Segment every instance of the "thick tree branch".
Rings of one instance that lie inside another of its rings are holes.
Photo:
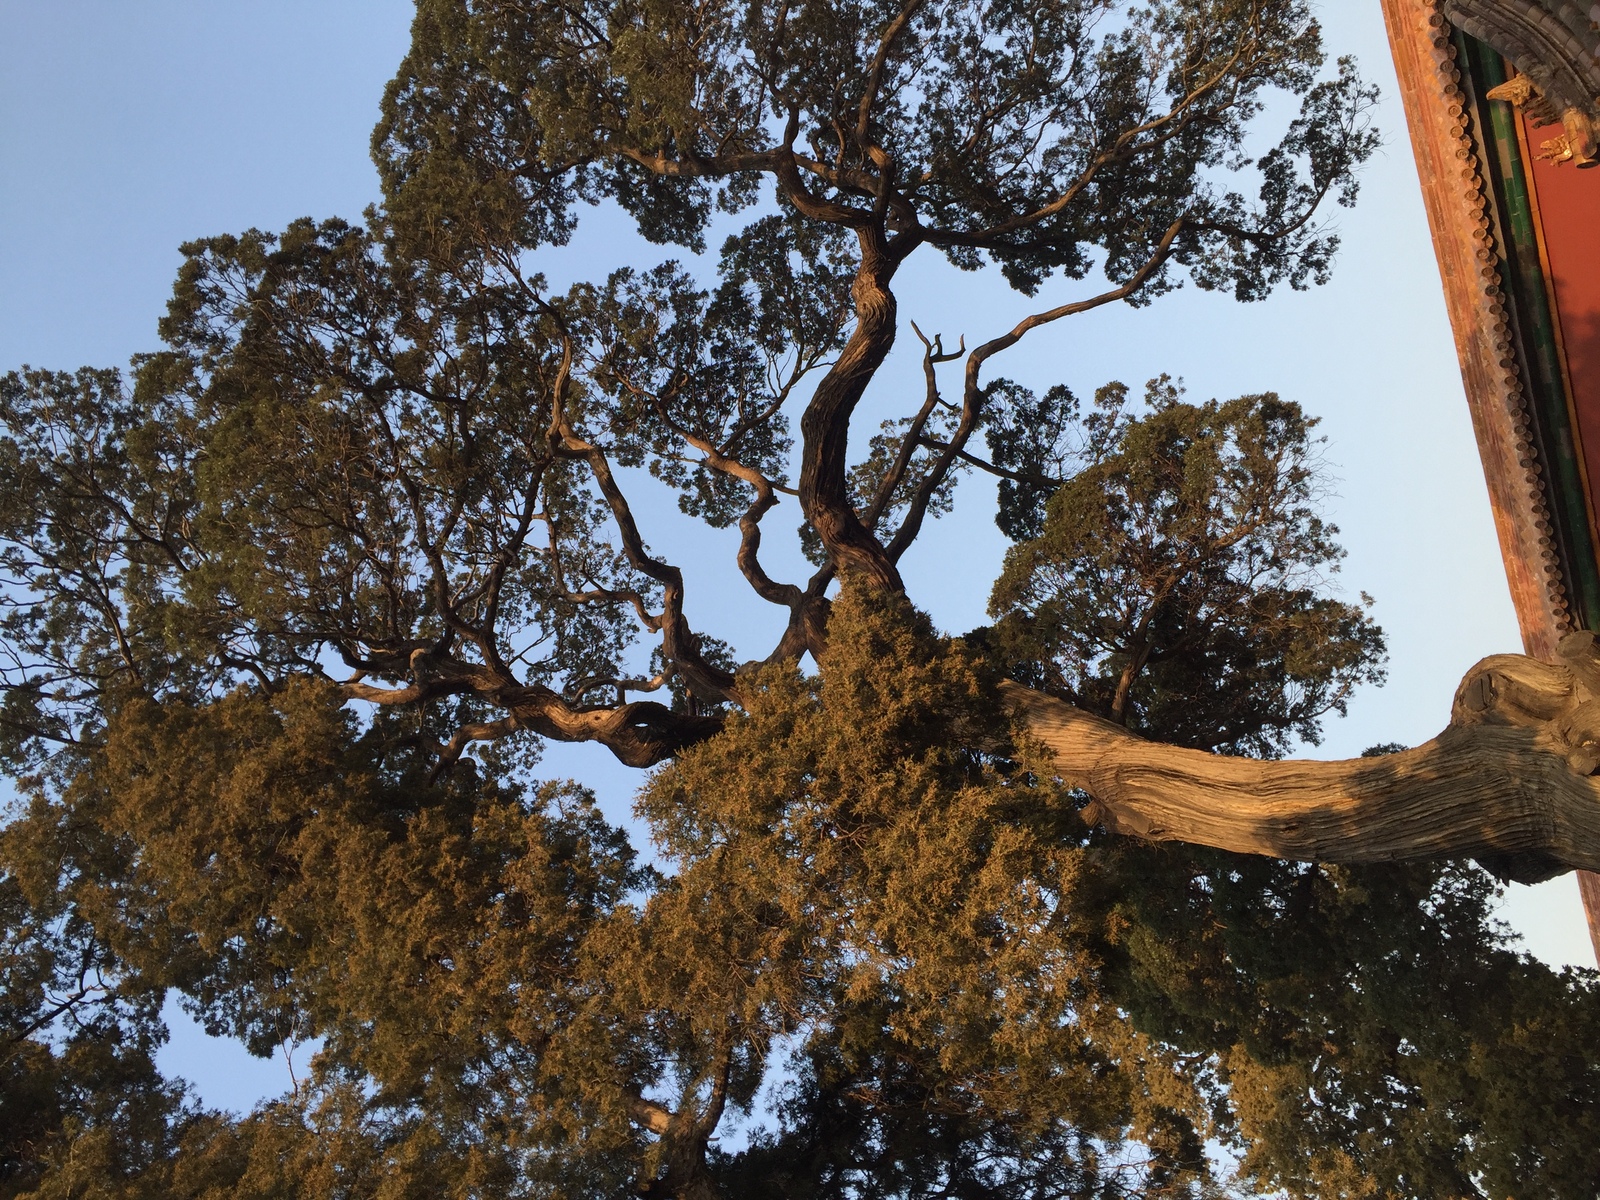
[[[868,527],[858,518],[850,501],[847,480],[848,434],[852,413],[892,346],[895,334],[896,300],[889,286],[897,263],[885,244],[880,230],[864,228],[859,231],[862,256],[852,288],[857,324],[837,360],[820,382],[800,421],[803,441],[799,488],[801,507],[823,543],[835,568],[858,575],[869,584],[893,592],[904,592],[898,571]]]
[[[528,688],[521,696],[502,698],[516,726],[554,740],[567,742],[594,741],[606,746],[625,766],[650,767],[715,735],[722,727],[722,718],[677,712],[665,705],[651,701],[635,701],[611,707],[585,708],[574,706],[546,688]]]
[[[721,729],[721,718],[676,712],[665,705],[650,701],[620,702],[614,706],[587,707],[574,703],[545,686],[509,684],[494,670],[418,649],[411,657],[412,684],[399,689],[366,684],[360,672],[339,686],[346,696],[383,706],[418,704],[453,695],[471,695],[506,712],[505,718],[462,726],[446,746],[434,746],[441,759],[438,770],[448,769],[472,740],[493,740],[521,729],[563,742],[595,741],[609,748],[626,766],[649,767],[713,735]]]
[[[762,538],[760,524],[763,517],[777,502],[776,490],[772,482],[761,472],[739,461],[709,438],[695,433],[674,419],[667,404],[658,397],[618,376],[619,380],[637,396],[650,402],[665,425],[704,456],[697,464],[746,484],[757,493],[738,521],[742,539],[735,559],[739,569],[758,596],[769,602],[793,609],[804,598],[798,585],[774,581],[760,564],[759,553]]]
[[[619,146],[615,149],[619,155],[659,176],[677,178],[720,178],[739,173],[753,171],[774,171],[779,152],[774,151],[742,153],[709,157],[682,153],[669,157],[664,150],[647,151],[637,147]]]
[[[635,1095],[629,1095],[627,1099],[630,1118],[643,1127],[659,1135],[665,1134],[671,1126],[675,1114],[664,1106]]]
[[[516,716],[509,716],[495,721],[469,724],[458,727],[448,744],[437,747],[438,759],[431,773],[431,779],[436,779],[450,770],[460,759],[469,744],[475,741],[494,741],[508,736],[519,728]]]
[[[808,651],[815,657],[820,656],[826,645],[826,630],[831,604],[826,595],[827,589],[836,577],[835,569],[829,564],[819,569],[808,583],[801,601],[791,612],[790,620],[777,645],[765,661],[769,663],[797,660]]]
[[[447,656],[434,654],[420,647],[410,653],[408,665],[411,682],[403,687],[386,687],[365,682],[366,670],[361,670],[338,685],[345,696],[384,707],[418,704],[454,695],[481,694],[495,690],[505,684],[503,680],[484,669],[470,666]]]
[[[626,556],[632,566],[660,584],[663,590],[663,610],[659,625],[662,636],[662,655],[702,698],[717,701],[736,700],[734,676],[709,664],[700,652],[698,640],[683,615],[684,581],[680,568],[649,555],[630,506],[615,478],[604,450],[582,437],[570,422],[566,403],[572,360],[572,340],[563,327],[563,356],[551,402],[550,441],[558,453],[585,461],[611,512]],[[546,305],[547,311],[561,324],[560,315]]]
[[[854,139],[864,150],[868,148],[868,138],[872,108],[877,99],[889,53],[922,4],[924,0],[908,0],[884,31],[874,55],[859,104]]]
[[[1486,658],[1468,673],[1456,695],[1450,725],[1423,746],[1395,754],[1335,762],[1273,761],[1226,757],[1146,741],[1118,726],[1012,682],[1001,686],[1023,729],[1050,752],[1061,780],[1093,797],[1085,817],[1114,831],[1154,841],[1175,841],[1288,859],[1355,864],[1456,857],[1475,857],[1505,877],[1531,882],[1573,870],[1600,870],[1600,673],[1595,635],[1581,632],[1563,639],[1560,665],[1511,654]]]

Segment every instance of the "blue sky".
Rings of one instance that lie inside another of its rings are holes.
[[[153,344],[184,240],[208,234],[278,228],[300,215],[356,217],[378,194],[366,147],[382,88],[405,49],[411,7],[402,0],[139,0],[0,0],[0,368],[119,365]],[[1331,285],[1249,306],[1189,288],[1139,311],[1113,307],[1033,334],[995,369],[1036,387],[1065,381],[1083,396],[1111,378],[1137,385],[1161,371],[1182,377],[1196,400],[1275,390],[1320,416],[1334,494],[1327,505],[1349,552],[1339,583],[1350,594],[1370,592],[1391,643],[1390,684],[1357,696],[1348,719],[1331,721],[1319,756],[1344,757],[1380,741],[1421,742],[1443,727],[1458,679],[1478,657],[1519,647],[1376,0],[1322,7],[1329,51],[1355,54],[1385,95],[1378,116],[1387,144],[1366,173],[1358,208],[1335,212],[1345,245]],[[958,512],[925,535],[903,565],[913,595],[951,631],[978,625],[1003,549],[981,481],[966,485]],[[1030,311],[1026,299],[933,259],[911,265],[899,280],[903,318],[973,345]],[[690,566],[689,616],[711,631],[753,628],[726,534],[677,531],[669,513],[646,514],[646,537]],[[165,1060],[214,1103],[241,1107],[288,1084],[283,1064],[258,1062],[179,1023]],[[1506,913],[1534,951],[1551,963],[1594,963],[1571,877],[1533,889],[1513,888]],[[558,282],[667,256],[606,219],[594,219],[570,247],[537,264]],[[618,814],[626,812],[634,776],[597,747],[553,747],[542,770],[584,778]],[[920,368],[904,336],[860,425],[867,430],[920,394]],[[775,532],[798,523],[782,512],[768,520]],[[1042,300],[1073,295],[1064,285]]]

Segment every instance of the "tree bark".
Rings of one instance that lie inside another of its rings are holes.
[[[802,450],[798,487],[800,507],[823,543],[834,566],[842,573],[852,573],[871,586],[903,594],[904,585],[895,566],[870,530],[860,520],[852,507],[847,480],[850,419],[867,386],[893,346],[897,307],[890,283],[898,262],[884,246],[881,229],[859,230],[862,256],[852,288],[857,325],[835,362],[818,385],[801,418]]]
[[[1288,859],[1354,864],[1459,857],[1475,857],[1501,877],[1531,883],[1573,870],[1600,871],[1600,659],[1593,633],[1564,637],[1557,665],[1514,654],[1489,657],[1470,670],[1457,692],[1449,726],[1431,742],[1396,754],[1342,761],[1271,761],[1226,757],[1147,741],[1112,723],[1012,682],[1001,687],[1026,733],[1048,750],[1062,781],[1091,795],[1085,817],[1113,831],[1154,841],[1175,841]]]

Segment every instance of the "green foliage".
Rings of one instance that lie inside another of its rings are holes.
[[[447,256],[479,233],[532,247],[568,237],[576,203],[609,197],[633,216],[645,237],[699,249],[713,210],[737,211],[754,201],[761,175],[777,176],[791,195],[799,184],[783,163],[793,149],[815,200],[849,207],[888,184],[896,228],[915,231],[964,268],[993,260],[1014,286],[1030,294],[1056,272],[1082,279],[1103,253],[1105,274],[1118,282],[1133,275],[1177,217],[1191,218],[1176,257],[1198,283],[1256,299],[1281,280],[1298,286],[1325,276],[1337,239],[1303,222],[1308,205],[1330,192],[1354,200],[1350,169],[1377,145],[1361,118],[1372,97],[1346,62],[1336,79],[1319,82],[1320,30],[1298,1],[1184,0],[1122,8],[1102,0],[1017,4],[958,0],[905,6],[885,0],[795,4],[723,2],[686,6],[663,0],[545,4],[420,2],[411,51],[389,89],[373,145],[391,211],[408,236]],[[1303,115],[1259,162],[1261,180],[1253,203],[1220,181],[1250,163],[1242,152],[1248,125],[1277,89],[1303,98]]]
[[[770,958],[740,958],[788,985],[775,996],[764,1039],[786,1037],[795,1081],[782,1107],[784,1122],[746,1154],[722,1162],[731,1194],[832,1195],[1012,1194],[1031,1175],[1053,1196],[1091,1187],[1110,1197],[1170,1184],[1182,1191],[1204,1174],[1200,1144],[1210,1125],[1205,1101],[1165,1052],[1128,1025],[1096,989],[1091,913],[1080,906],[1086,872],[1075,806],[1047,786],[962,748],[1003,738],[1004,723],[990,681],[962,645],[942,643],[910,606],[847,590],[834,607],[828,650],[813,681],[777,673],[724,733],[660,772],[640,801],[675,859],[675,885],[769,922]],[[1131,1140],[1137,1167],[1117,1161]]]
[[[989,637],[1008,674],[1165,741],[1210,750],[1271,756],[1283,753],[1296,738],[1316,743],[1322,714],[1341,712],[1356,684],[1382,681],[1383,635],[1360,608],[1327,596],[1320,585],[1343,553],[1332,539],[1338,531],[1318,517],[1313,424],[1296,405],[1269,395],[1192,406],[1163,378],[1151,383],[1142,417],[1131,413],[1121,384],[1104,387],[1081,422],[1069,393],[1054,392],[1040,401],[1012,385],[1014,425],[993,442],[1011,462],[1068,464],[1077,468],[1045,506],[1033,491],[1034,515],[1024,513],[1022,492],[1013,493],[1012,521],[1039,531],[1010,550],[991,600],[991,613],[1000,619]],[[1064,411],[1051,444],[1040,445],[1034,416],[1053,405]]]
[[[1022,766],[964,748],[1006,738],[990,675],[963,643],[942,641],[907,604],[848,589],[835,605],[830,648],[816,677],[769,667],[722,733],[658,771],[638,801],[668,873],[645,872],[580,789],[547,784],[529,791],[459,773],[441,788],[404,769],[390,730],[355,728],[330,688],[304,683],[273,699],[241,692],[204,706],[134,704],[113,726],[103,758],[58,804],[40,803],[7,833],[8,867],[21,880],[56,873],[79,921],[108,931],[107,953],[144,992],[175,986],[208,1024],[270,1051],[285,1037],[324,1040],[303,1094],[234,1123],[174,1109],[153,1078],[142,1083],[161,1152],[132,1181],[155,1191],[187,1179],[194,1195],[619,1195],[638,1180],[794,1197],[1207,1195],[1213,1190],[1205,1143],[1237,1144],[1245,1178],[1298,1195],[1470,1195],[1475,1180],[1503,1180],[1530,1195],[1582,1195],[1600,1077],[1577,1048],[1600,1032],[1600,995],[1498,948],[1486,876],[1470,867],[1320,868],[1108,839],[1082,825],[1075,800]],[[750,1111],[779,1065],[787,1076],[772,1124],[744,1152],[703,1154],[725,1110]],[[58,1132],[56,1146],[121,1145],[129,1133],[92,1124]],[[688,1119],[651,1139],[629,1117],[647,1100]],[[1505,1080],[1523,1080],[1542,1108],[1507,1098]],[[139,847],[137,865],[110,866],[116,847]]]
[[[741,568],[764,600],[796,607],[796,591],[760,570],[752,528],[796,476],[818,575],[800,589],[795,629],[817,631],[837,549],[818,536],[821,461],[843,507],[853,477],[862,515],[838,513],[823,526],[868,524],[897,558],[929,513],[948,509],[959,451],[983,419],[983,389],[911,427],[892,426],[851,474],[840,431],[895,332],[860,320],[859,306],[923,243],[970,267],[989,257],[1023,290],[1097,270],[1139,304],[1188,277],[1250,297],[1324,275],[1335,243],[1313,219],[1323,198],[1352,199],[1355,170],[1377,143],[1365,120],[1372,97],[1347,64],[1325,79],[1319,29],[1299,0],[1170,0],[1123,13],[1099,0],[1024,5],[835,3],[684,6],[651,0],[569,5],[424,0],[373,142],[386,196],[363,230],[335,220],[192,242],[161,332],[168,349],[137,361],[131,395],[114,374],[22,372],[0,382],[0,542],[9,581],[1,752],[29,770],[55,745],[93,740],[120,693],[214,699],[245,680],[273,688],[290,675],[358,672],[373,696],[455,706],[459,728],[489,726],[511,707],[518,729],[570,733],[599,695],[627,695],[641,631],[660,635],[665,680],[707,709],[733,700],[737,682],[684,620],[681,572],[650,555],[611,469],[643,467],[671,488],[685,514],[742,531]],[[620,270],[553,295],[524,252],[568,238],[580,203],[610,199],[632,213],[648,236],[700,250],[711,210],[756,210],[726,240],[709,285],[680,264]],[[627,762],[649,762],[706,732],[659,710],[629,725],[651,736],[605,735]],[[1280,147],[1252,163],[1240,153],[1272,93],[1304,100]],[[829,397],[795,455],[788,406],[812,380]],[[1251,170],[1261,177],[1254,203],[1228,187]]]
[[[998,702],[1002,677],[1038,686],[1168,741],[1237,753],[1279,755],[1381,672],[1381,632],[1324,586],[1341,553],[1319,515],[1313,419],[1272,395],[1192,406],[1160,379],[1137,415],[1114,384],[1085,412],[1064,384],[1040,394],[984,371],[1026,328],[954,353],[925,340],[925,400],[850,458],[850,420],[896,336],[895,270],[924,244],[966,269],[992,264],[1020,291],[1103,275],[1098,303],[1142,304],[1185,280],[1250,299],[1325,277],[1336,242],[1315,219],[1377,145],[1353,65],[1324,76],[1320,31],[1300,0],[708,3],[419,0],[411,50],[387,93],[373,146],[386,197],[362,225],[310,221],[190,243],[156,352],[119,373],[18,371],[0,380],[0,759],[19,794],[0,841],[0,1198],[789,1197],[1038,1200],[1283,1192],[1295,1197],[1593,1195],[1600,995],[1590,974],[1555,975],[1503,948],[1482,872],[1450,863],[1353,871],[1135,843],[1093,828]],[[1001,476],[999,525],[1015,542],[994,595],[995,627],[950,640],[903,596],[895,563],[970,465]],[[643,539],[627,490],[738,532],[737,565],[757,597],[788,612],[784,636],[764,660],[688,624],[684,573]],[[154,1069],[164,997],[259,1055],[316,1043],[310,1078],[248,1115],[207,1113]],[[605,201],[693,257],[550,290],[534,252],[569,239],[581,205]],[[630,840],[580,784],[532,779],[540,738],[600,741],[649,776]],[[760,561],[762,517],[793,494],[815,572],[803,585],[770,578]],[[1248,158],[1272,99],[1301,103],[1276,149]],[[960,398],[944,398],[937,367],[965,356]],[[714,257],[703,252],[715,212],[733,228]],[[966,451],[981,428],[993,462]]]
[[[0,831],[0,1196],[137,1195],[172,1156],[189,1113],[180,1088],[160,1078],[152,1057],[166,1036],[158,1016],[162,994],[128,972],[89,914],[79,909],[60,860],[63,846],[73,835],[36,811]],[[111,866],[101,854],[87,864],[97,871]]]
[[[782,407],[796,385],[839,345],[850,294],[836,236],[770,218],[727,240],[719,286],[701,290],[673,263],[646,274],[625,269],[550,303],[539,279],[480,256],[445,270],[397,257],[386,229],[299,221],[279,238],[255,232],[191,243],[162,332],[171,349],[138,361],[131,392],[116,372],[15,372],[0,379],[0,533],[11,592],[2,626],[11,657],[0,666],[6,710],[0,749],[24,767],[59,743],[93,738],[119,694],[217,696],[236,684],[346,668],[386,681],[416,682],[418,653],[442,662],[429,682],[436,695],[464,694],[460,670],[493,672],[499,690],[547,688],[575,698],[624,675],[640,629],[634,614],[659,602],[662,579],[604,528],[611,511],[590,486],[588,466],[550,440],[553,411],[584,427],[624,467],[644,466],[678,493],[679,508],[718,527],[735,522],[749,504],[742,481],[697,467],[682,453],[684,437],[782,481],[790,442]],[[460,699],[467,718],[494,707]]]
[[[275,1054],[285,1041],[325,1038],[316,1090],[284,1109],[305,1136],[331,1120],[385,1173],[425,1147],[446,1181],[475,1162],[502,1184],[523,1172],[560,1176],[561,1144],[633,1140],[623,1115],[620,1134],[593,1112],[592,1076],[606,1074],[581,993],[583,945],[599,922],[626,919],[624,897],[646,883],[623,837],[600,819],[582,789],[547,784],[531,793],[479,783],[467,772],[435,789],[391,761],[393,729],[355,731],[334,690],[305,681],[273,697],[239,691],[207,705],[133,703],[112,725],[104,752],[56,804],[41,800],[7,835],[34,853],[7,870],[57,871],[77,918],[105,931],[114,958],[146,994],[175,987],[212,1032],[238,1037],[260,1054]],[[277,1125],[270,1110],[226,1138],[265,1136]],[[562,1079],[541,1104],[528,1106],[528,1094]],[[39,863],[43,847],[55,848],[55,864]],[[462,1194],[494,1194],[482,1181]],[[330,1154],[321,1144],[299,1153]]]

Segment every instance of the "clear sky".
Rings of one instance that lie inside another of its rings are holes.
[[[0,368],[123,365],[132,353],[150,349],[185,239],[283,225],[299,215],[358,217],[378,191],[366,148],[382,88],[405,49],[411,6],[403,0],[0,0]],[[1331,721],[1319,756],[1344,757],[1380,741],[1421,742],[1442,728],[1461,674],[1484,654],[1520,650],[1376,0],[1344,0],[1321,11],[1331,53],[1354,53],[1385,95],[1377,118],[1387,138],[1354,211],[1336,210],[1345,245],[1331,285],[1249,306],[1188,289],[1142,310],[1108,309],[1032,335],[995,369],[1036,387],[1066,381],[1082,396],[1112,378],[1138,385],[1161,371],[1182,377],[1195,400],[1275,390],[1320,416],[1334,492],[1328,506],[1348,550],[1341,586],[1371,593],[1391,643],[1390,684],[1357,696],[1348,719]],[[981,481],[966,484],[956,513],[925,535],[903,565],[913,596],[954,632],[978,625],[1003,549]],[[1007,327],[1030,309],[1026,299],[934,260],[911,265],[898,282],[903,318],[971,344]],[[765,653],[767,614],[751,618],[726,535],[675,532],[670,512],[645,536],[690,561],[689,614],[701,628],[749,637],[746,653]],[[179,1022],[165,1061],[215,1103],[241,1107],[287,1084],[283,1065],[259,1063]],[[1513,888],[1505,913],[1535,953],[1553,963],[1594,963],[1571,877],[1533,889]],[[564,250],[539,263],[556,283],[667,255],[598,217]],[[636,777],[594,746],[552,748],[542,770],[584,778],[620,817]],[[904,337],[860,426],[866,431],[920,396],[920,369]],[[798,523],[792,510],[769,518],[774,533]],[[1062,285],[1042,300],[1075,295]]]

